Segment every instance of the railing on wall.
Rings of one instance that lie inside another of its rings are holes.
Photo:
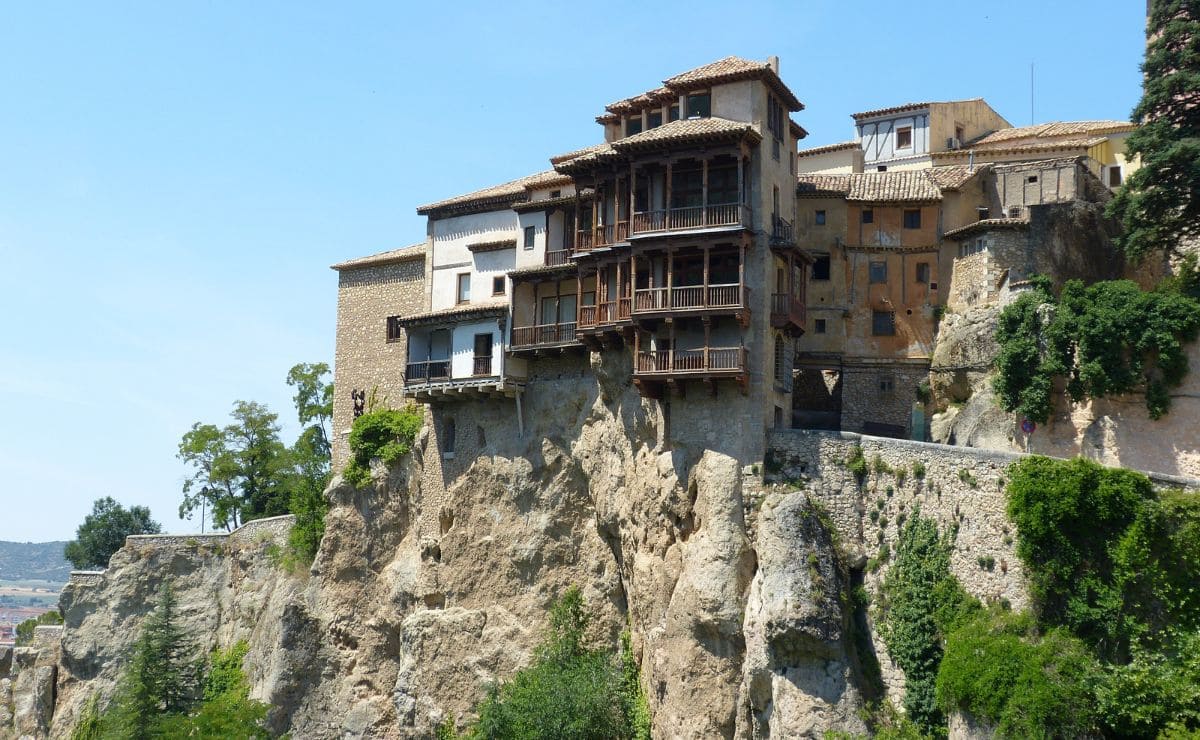
[[[633,233],[639,233],[692,229],[718,226],[751,225],[750,210],[746,205],[734,203],[652,210],[635,213],[633,220]]]
[[[514,327],[512,345],[516,349],[569,342],[576,338],[576,322],[565,322],[524,327]]]
[[[475,356],[473,359],[473,376],[488,376],[492,375],[492,355],[486,355],[484,356]]]
[[[415,362],[407,363],[404,379],[405,384],[413,384],[443,381],[449,379],[450,359]]]
[[[746,366],[746,348],[740,347],[709,347],[681,350],[663,350],[643,351],[638,353],[636,368],[637,374],[679,374],[740,371],[744,373]]]
[[[634,312],[659,312],[669,310],[691,310],[717,308],[739,308],[748,305],[749,297],[749,289],[737,283],[704,286],[696,285],[640,289],[634,291]]]

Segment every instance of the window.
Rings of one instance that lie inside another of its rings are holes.
[[[782,381],[788,373],[786,358],[787,352],[786,343],[780,336],[776,336],[774,348],[774,378],[778,381]]]
[[[978,220],[982,220],[990,218],[990,210],[988,207],[980,206],[976,208],[976,215]]]
[[[814,319],[814,333],[819,334],[823,334],[827,333],[827,319]]]
[[[864,224],[869,224],[873,223],[873,209],[864,209],[861,213],[861,222]]]
[[[954,138],[958,141],[960,146],[965,139],[965,128],[960,124],[956,124]]]
[[[872,334],[876,336],[891,336],[895,335],[894,312],[874,311],[872,315]]]
[[[472,375],[477,376],[492,376],[493,335],[489,332],[474,335],[474,354]]]
[[[535,240],[535,228],[533,225],[524,227],[523,236],[523,245],[524,249],[533,249]]]
[[[905,209],[903,213],[903,228],[910,229],[917,229],[921,227],[921,213],[920,209]]]
[[[687,118],[706,118],[711,116],[711,95],[707,92],[703,93],[691,94],[687,96],[686,100],[687,110]]]
[[[918,262],[916,266],[916,280],[918,283],[927,284],[931,282],[931,265],[927,262]]]
[[[642,132],[642,120],[640,114],[639,116],[627,118],[625,128],[625,135],[628,136]]]
[[[1109,168],[1109,186],[1113,188],[1119,187],[1122,183],[1122,174],[1120,166],[1113,166]]]
[[[876,167],[878,172],[883,172],[887,171],[888,167],[884,165],[880,165]]]
[[[648,122],[647,127],[651,129],[662,125],[662,110],[655,110],[648,113]]]
[[[493,276],[493,284],[492,293],[494,296],[499,295],[504,295],[506,291],[506,283],[505,276]]]
[[[561,190],[552,190],[548,196],[552,199],[556,199],[561,197]]]
[[[869,264],[869,282],[872,284],[881,284],[887,282],[887,261],[871,261]]]
[[[671,122],[679,120],[680,116],[680,108],[678,104],[674,104],[669,107],[668,114],[668,121]]]
[[[815,210],[815,216],[814,223],[817,225],[826,225],[826,210]]]
[[[912,126],[905,126],[896,128],[896,149],[902,149],[911,148],[913,144],[912,139]]]
[[[402,339],[402,329],[400,325],[401,316],[389,316],[386,321],[386,336],[388,342],[394,342]]]
[[[894,378],[887,376],[881,376],[879,379],[879,392],[885,394],[891,394],[894,390]]]
[[[1027,177],[1027,183],[1029,184],[1033,184],[1038,182],[1038,176],[1036,175],[1031,175]]]
[[[470,273],[461,273],[457,275],[457,296],[456,300],[459,305],[470,302]]]
[[[444,457],[453,458],[454,454],[456,438],[456,426],[453,417],[448,417],[443,424],[443,433],[442,448]]]
[[[982,237],[971,241],[960,244],[959,249],[959,258],[964,257],[984,251],[987,247],[986,240]]]
[[[830,255],[816,256],[812,268],[812,279],[825,281],[830,280]]]

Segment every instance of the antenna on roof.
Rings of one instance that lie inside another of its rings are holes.
[[[1034,64],[1031,60],[1030,69],[1030,126],[1034,125],[1035,121],[1034,110]]]

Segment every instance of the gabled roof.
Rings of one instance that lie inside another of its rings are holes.
[[[761,62],[730,56],[671,77],[663,82],[663,86],[609,104],[606,108],[609,114],[597,118],[598,123],[615,120],[614,115],[632,112],[657,104],[662,104],[681,94],[716,84],[721,84],[746,79],[759,79],[774,90],[791,111],[803,110],[804,106],[781,80],[769,62]]]
[[[859,120],[889,115],[927,108],[933,105],[956,103],[977,102],[983,101],[983,98],[972,98],[963,100],[951,101],[931,101],[907,103],[894,106],[865,111],[851,114],[851,117],[857,121]]]
[[[946,232],[944,238],[957,241],[967,238],[979,233],[1003,229],[1021,229],[1028,228],[1029,224],[1028,220],[1017,218],[999,218],[995,219],[983,219],[959,228]]]
[[[1089,138],[1114,133],[1130,132],[1136,129],[1136,124],[1124,121],[1104,120],[1078,121],[1054,122],[1029,126],[1000,129],[963,146],[984,146],[996,143],[1021,139],[1078,138]]]
[[[953,165],[933,167],[925,171],[935,184],[943,191],[948,190],[955,191],[959,189],[974,177],[991,169],[991,165],[983,164],[972,167],[964,165]]]
[[[509,207],[516,202],[528,200],[528,192],[540,188],[550,187],[557,184],[569,184],[570,179],[552,170],[547,170],[515,180],[417,207],[417,213],[435,218]]]
[[[822,146],[799,150],[796,156],[801,157],[813,156],[840,151],[847,150],[862,149],[859,141],[846,141]]]
[[[684,146],[738,141],[745,138],[756,144],[762,137],[751,124],[714,117],[674,121],[615,141],[552,157],[550,161],[559,173],[575,173],[584,171],[598,163],[620,159],[624,156],[640,152]]]
[[[909,171],[893,171],[844,174],[802,174],[797,177],[797,197],[835,197],[858,202],[893,203],[898,202],[921,203],[935,202],[942,199],[942,192],[956,190],[987,169],[983,166],[972,168],[961,166],[951,166]]]
[[[332,265],[331,269],[339,271],[358,269],[415,260],[424,260],[427,245],[423,242],[408,247],[386,251],[367,256],[352,259]]]
[[[951,158],[956,159],[969,158],[973,152],[977,156],[1015,154],[1034,154],[1041,153],[1085,150],[1105,142],[1106,138],[1102,136],[1093,137],[1076,137],[1041,140],[1015,140],[994,142],[982,145],[971,145],[967,148],[933,153],[935,159]]]
[[[818,174],[810,175],[806,174],[798,176],[797,195],[801,197],[834,197],[845,198],[850,191],[851,174],[840,174],[826,175]]]
[[[400,318],[397,322],[404,327],[445,323],[451,321],[459,321],[470,318],[482,318],[507,315],[508,303],[504,302],[493,302],[482,304],[471,304],[417,314]]]

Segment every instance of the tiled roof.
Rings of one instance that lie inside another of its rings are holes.
[[[594,197],[594,189],[586,188],[577,193],[556,198],[550,198],[516,203],[512,206],[513,210],[521,213],[544,210],[550,208],[574,204],[576,200],[589,201]]]
[[[583,156],[608,150],[612,147],[607,143],[601,143],[595,145],[575,150],[562,154],[551,157],[550,162],[555,165],[573,159]]]
[[[934,159],[949,158],[969,158],[973,152],[976,156],[1004,154],[1036,153],[1069,150],[1085,150],[1107,141],[1104,136],[1095,137],[1079,137],[1043,140],[1013,140],[992,142],[987,144],[977,144],[961,149],[934,153]]]
[[[556,171],[563,173],[573,173],[585,170],[597,162],[619,158],[620,154],[615,150],[611,144],[605,143],[572,154],[576,156],[552,158]]]
[[[997,219],[983,219],[965,226],[946,232],[943,236],[948,239],[959,240],[966,238],[978,233],[1001,229],[1020,229],[1027,228],[1029,224],[1028,220],[1017,218],[999,218]]]
[[[895,106],[876,109],[851,114],[851,117],[856,120],[871,118],[927,108],[932,105],[948,103],[957,103],[974,102],[983,101],[982,97],[955,101],[932,101],[907,103]]]
[[[551,169],[515,180],[418,207],[416,212],[421,215],[447,215],[457,212],[470,212],[494,206],[502,207],[521,200],[526,200],[528,191],[539,188],[549,187],[556,184],[567,184],[571,180]]]
[[[927,170],[928,175],[941,190],[958,190],[975,176],[990,169],[990,165],[984,164],[973,167],[962,165],[951,165],[934,167]]]
[[[426,250],[426,243],[420,243],[404,248],[386,251],[371,255],[352,259],[332,265],[331,269],[340,271],[370,267],[424,258]]]
[[[776,92],[791,111],[803,110],[804,106],[781,80],[769,63],[749,60],[734,56],[730,56],[676,75],[664,81],[663,86],[607,105],[608,114],[597,118],[598,123],[615,120],[612,115],[632,112],[669,101],[677,95],[715,84],[720,84],[745,79],[760,79]]]
[[[473,243],[467,246],[469,252],[475,253],[497,251],[507,249],[515,249],[517,240],[513,238],[511,239],[506,239]]]
[[[461,320],[471,318],[481,318],[506,314],[508,306],[507,302],[491,302],[483,304],[472,304],[407,316],[400,319],[398,323],[404,327],[426,324],[434,324],[449,320]]]
[[[1129,132],[1135,129],[1136,125],[1126,121],[1100,120],[1096,121],[1076,121],[1054,122],[1030,126],[1000,129],[972,142],[966,146],[978,146],[1019,139],[1038,139],[1072,137],[1077,138],[1088,138],[1113,133]]]
[[[891,202],[934,202],[942,199],[942,190],[956,189],[976,174],[981,168],[972,173],[965,168],[936,168],[943,171],[935,173],[931,170],[876,172],[848,174],[804,174],[797,177],[797,196],[802,197],[841,197],[851,201],[884,203]]]
[[[513,270],[508,273],[509,277],[514,280],[546,274],[561,273],[569,273],[574,274],[578,266],[574,262],[568,261],[564,263],[556,265],[541,265]]]
[[[851,175],[847,174],[823,175],[802,175],[798,176],[797,195],[811,197],[844,197],[849,194]]]
[[[712,140],[736,140],[746,136],[757,142],[762,138],[751,124],[713,117],[674,121],[612,142],[611,147],[620,153],[650,148],[656,148],[665,144],[695,143]]]
[[[802,126],[795,121],[789,118],[789,129],[793,136],[794,136],[798,139],[803,139],[807,137],[808,133]]]
[[[860,149],[860,142],[856,141],[846,141],[812,148],[799,150],[796,157],[801,157],[814,156],[843,150]]]

